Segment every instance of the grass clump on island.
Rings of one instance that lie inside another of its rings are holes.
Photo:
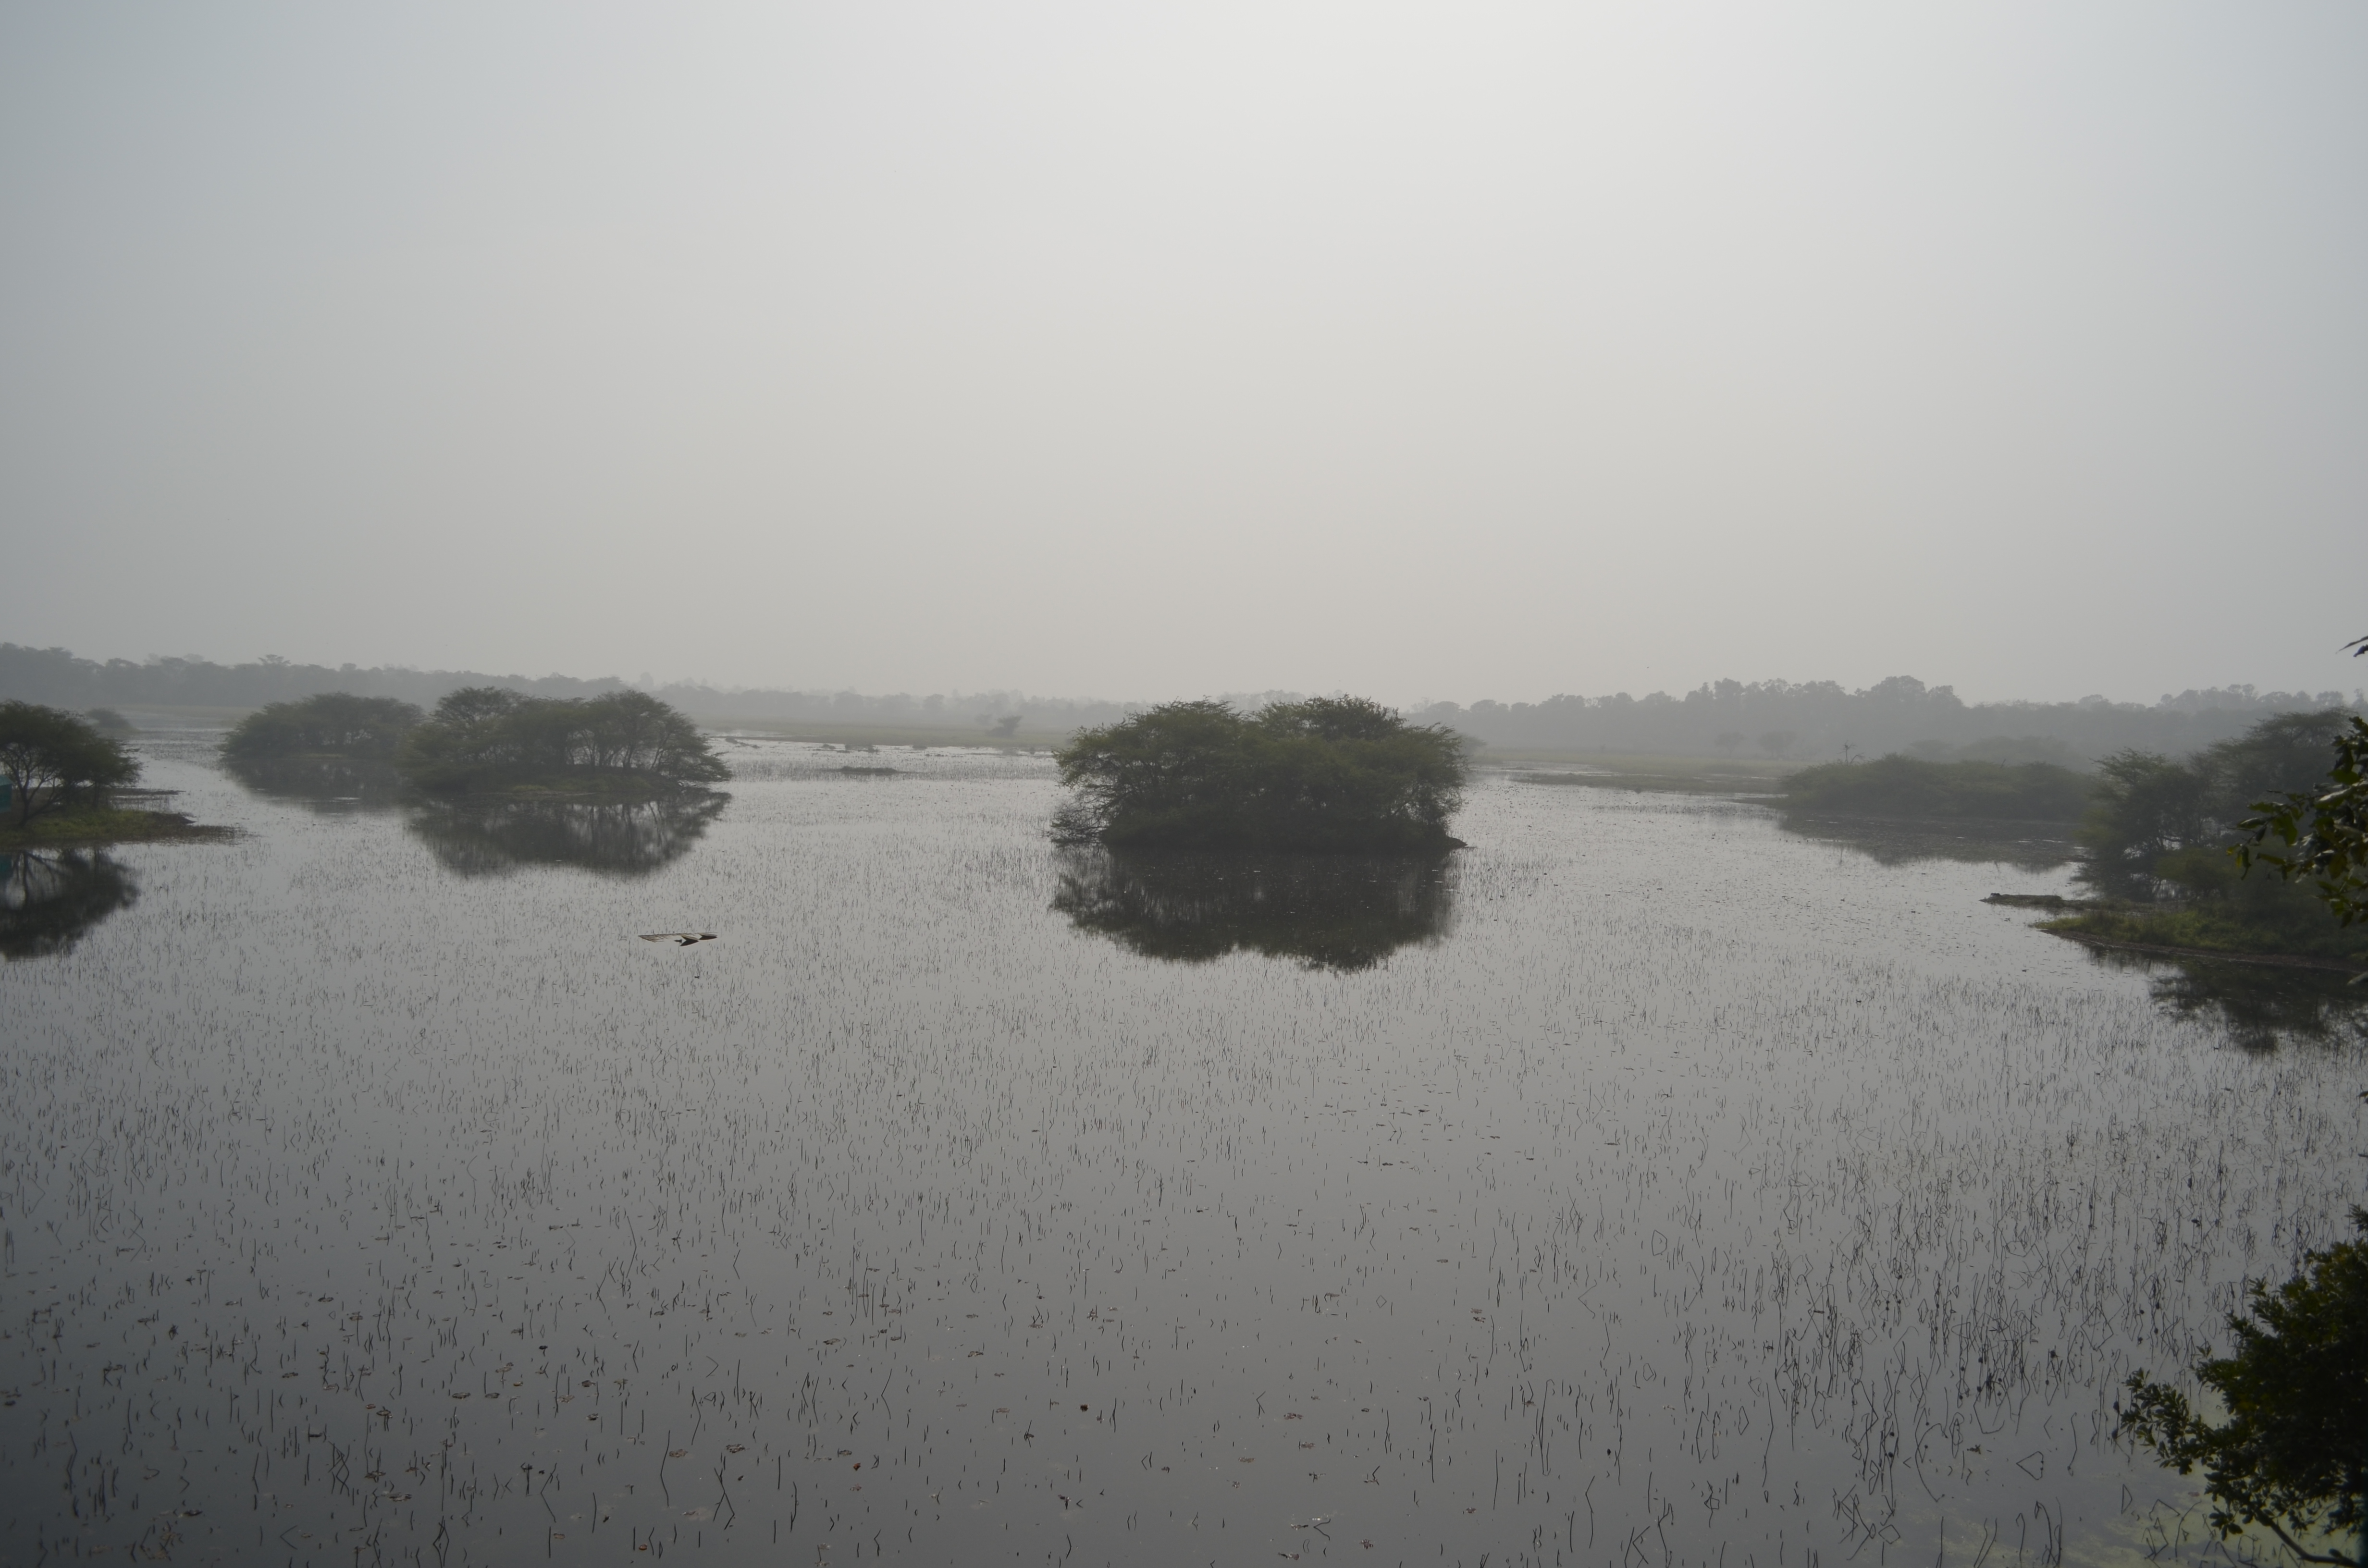
[[[2368,929],[2333,921],[2311,886],[2263,873],[2248,876],[2232,850],[2252,840],[2246,824],[2264,800],[2291,790],[2308,790],[2325,776],[2337,745],[2351,730],[2351,714],[2334,708],[2318,712],[2281,714],[2260,722],[2244,735],[2179,760],[2133,749],[2103,760],[2096,801],[2078,834],[2087,857],[2077,875],[2103,904],[2042,927],[2069,937],[2118,945],[2294,958],[2348,967],[2368,962]]]
[[[260,709],[233,730],[222,746],[225,758],[247,773],[292,765],[391,768],[408,790],[427,795],[629,801],[700,790],[728,777],[728,769],[689,718],[656,698],[631,689],[587,699],[541,699],[497,687],[477,687],[451,691],[429,715],[407,703],[336,692]]]
[[[1784,779],[1783,804],[1787,810],[1832,814],[1923,819],[1968,819],[2078,822],[2090,802],[2096,781],[2068,768],[2047,763],[2004,764],[1986,761],[1935,762],[1896,754],[1863,763],[1835,763],[1798,770]]]
[[[1447,827],[1461,801],[1468,767],[1463,738],[1439,725],[1411,725],[1392,710],[1365,699],[1338,698],[1274,703],[1248,715],[1213,699],[1165,703],[1121,722],[1080,731],[1056,753],[1062,783],[1074,792],[1053,820],[1055,842],[1120,850],[1377,852],[1438,852],[1462,846]]]

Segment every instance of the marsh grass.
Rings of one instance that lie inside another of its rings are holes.
[[[2243,912],[2211,904],[2176,906],[2119,904],[2083,912],[2044,924],[2052,933],[2114,944],[2177,949],[2197,956],[2220,953],[2352,971],[2368,969],[2368,927],[2344,927],[2312,905],[2296,899],[2300,914],[2311,918],[2266,923],[2242,918]]]
[[[197,824],[186,813],[127,806],[56,811],[35,818],[28,826],[0,825],[0,852],[30,848],[104,846],[131,843],[220,841],[235,835],[230,827]]]
[[[122,852],[141,892],[68,951],[0,968],[12,1049],[0,1058],[0,1558],[345,1564],[550,1561],[1205,1562],[1330,1557],[1415,1563],[2220,1562],[2192,1485],[2115,1444],[2113,1397],[2130,1369],[2189,1365],[2255,1277],[2335,1236],[2358,1182],[2362,1052],[2342,1037],[2249,1050],[2213,1013],[2166,1005],[2149,976],[2048,939],[1984,893],[2061,892],[2062,874],[1930,859],[1891,869],[1720,801],[1475,784],[1449,924],[1352,971],[1242,948],[1189,965],[1141,955],[1053,910],[1063,863],[1040,837],[1055,786],[1042,760],[928,753],[888,781],[837,775],[840,755],[779,747],[747,760],[723,812],[686,853],[632,879],[551,862],[459,875],[394,814],[324,813],[244,793],[198,760],[157,762],[199,812],[247,829],[227,848],[151,844]],[[721,938],[682,950],[635,935],[696,926]]]

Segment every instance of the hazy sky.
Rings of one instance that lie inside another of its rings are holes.
[[[2340,643],[2368,630],[2368,6],[2331,5],[1192,5],[65,6],[7,0],[0,35],[0,638],[109,657],[188,653],[915,691],[1000,687],[1138,699],[1275,687],[1463,700],[1683,687],[1717,676],[1952,681],[1969,697],[2152,697],[2192,685],[2355,686]]]

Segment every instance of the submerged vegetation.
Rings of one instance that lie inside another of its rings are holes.
[[[446,696],[430,718],[407,733],[395,762],[407,786],[436,794],[549,793],[607,799],[645,799],[704,787],[727,778],[728,769],[686,715],[645,693],[629,690],[589,699],[538,699],[496,687],[467,687]]]
[[[1460,846],[1446,829],[1460,802],[1468,767],[1461,737],[1440,726],[1409,724],[1393,710],[1363,699],[1343,698],[1273,703],[1247,716],[1218,700],[1163,704],[1121,722],[1081,731],[1056,754],[1062,783],[1074,792],[1053,823],[1057,843],[1139,849],[1333,851],[1431,851]]]
[[[2368,946],[2362,932],[2331,919],[2313,887],[2266,876],[2249,876],[2231,850],[2248,844],[2257,803],[2325,775],[2336,746],[2355,722],[2341,710],[2268,718],[2240,738],[2214,745],[2183,761],[2143,752],[2123,752],[2103,761],[2096,801],[2078,835],[2088,854],[2078,877],[2109,903],[2047,926],[2058,933],[2095,940],[2233,953],[2280,954],[2355,963]]]
[[[2092,781],[2069,768],[2044,762],[2007,763],[1975,760],[1941,762],[1893,754],[1866,763],[1836,763],[1803,769],[1785,778],[1783,803],[1788,810],[1839,814],[1924,819],[1972,819],[2074,822],[2080,818],[2093,789]]]

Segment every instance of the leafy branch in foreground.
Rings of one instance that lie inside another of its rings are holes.
[[[2197,1416],[2181,1392],[2135,1371],[2126,1385],[2132,1400],[2120,1426],[2184,1475],[2203,1467],[2214,1529],[2226,1540],[2256,1524],[2271,1529],[2302,1562],[2368,1568],[2368,1552],[2314,1553],[2298,1543],[2296,1534],[2358,1532],[2368,1524],[2368,1210],[2354,1207],[2351,1215],[2361,1238],[2305,1255],[2303,1270],[2273,1292],[2260,1280],[2248,1287],[2249,1317],[2232,1314],[2227,1323],[2237,1342],[2234,1355],[2199,1363],[2196,1377],[2227,1406],[2227,1418],[2216,1426]]]
[[[2319,897],[2345,926],[2368,918],[2368,720],[2354,716],[2336,744],[2336,761],[2326,777],[2326,787],[2315,792],[2286,792],[2281,800],[2256,802],[2252,810],[2260,813],[2239,824],[2252,837],[2231,850],[2248,871],[2256,861],[2274,868],[2284,879],[2314,881]],[[2262,847],[2273,837],[2283,851]]]
[[[2368,918],[2368,721],[2355,715],[2335,743],[2336,758],[2321,790],[2315,792],[2284,792],[2279,800],[2255,802],[2251,810],[2260,813],[2239,824],[2251,838],[2231,848],[2247,872],[2256,861],[2273,867],[2285,881],[2308,880],[2316,884],[2317,894],[2345,927]],[[2356,657],[2368,653],[2368,636],[2347,644]],[[2260,847],[2273,836],[2283,853]]]

